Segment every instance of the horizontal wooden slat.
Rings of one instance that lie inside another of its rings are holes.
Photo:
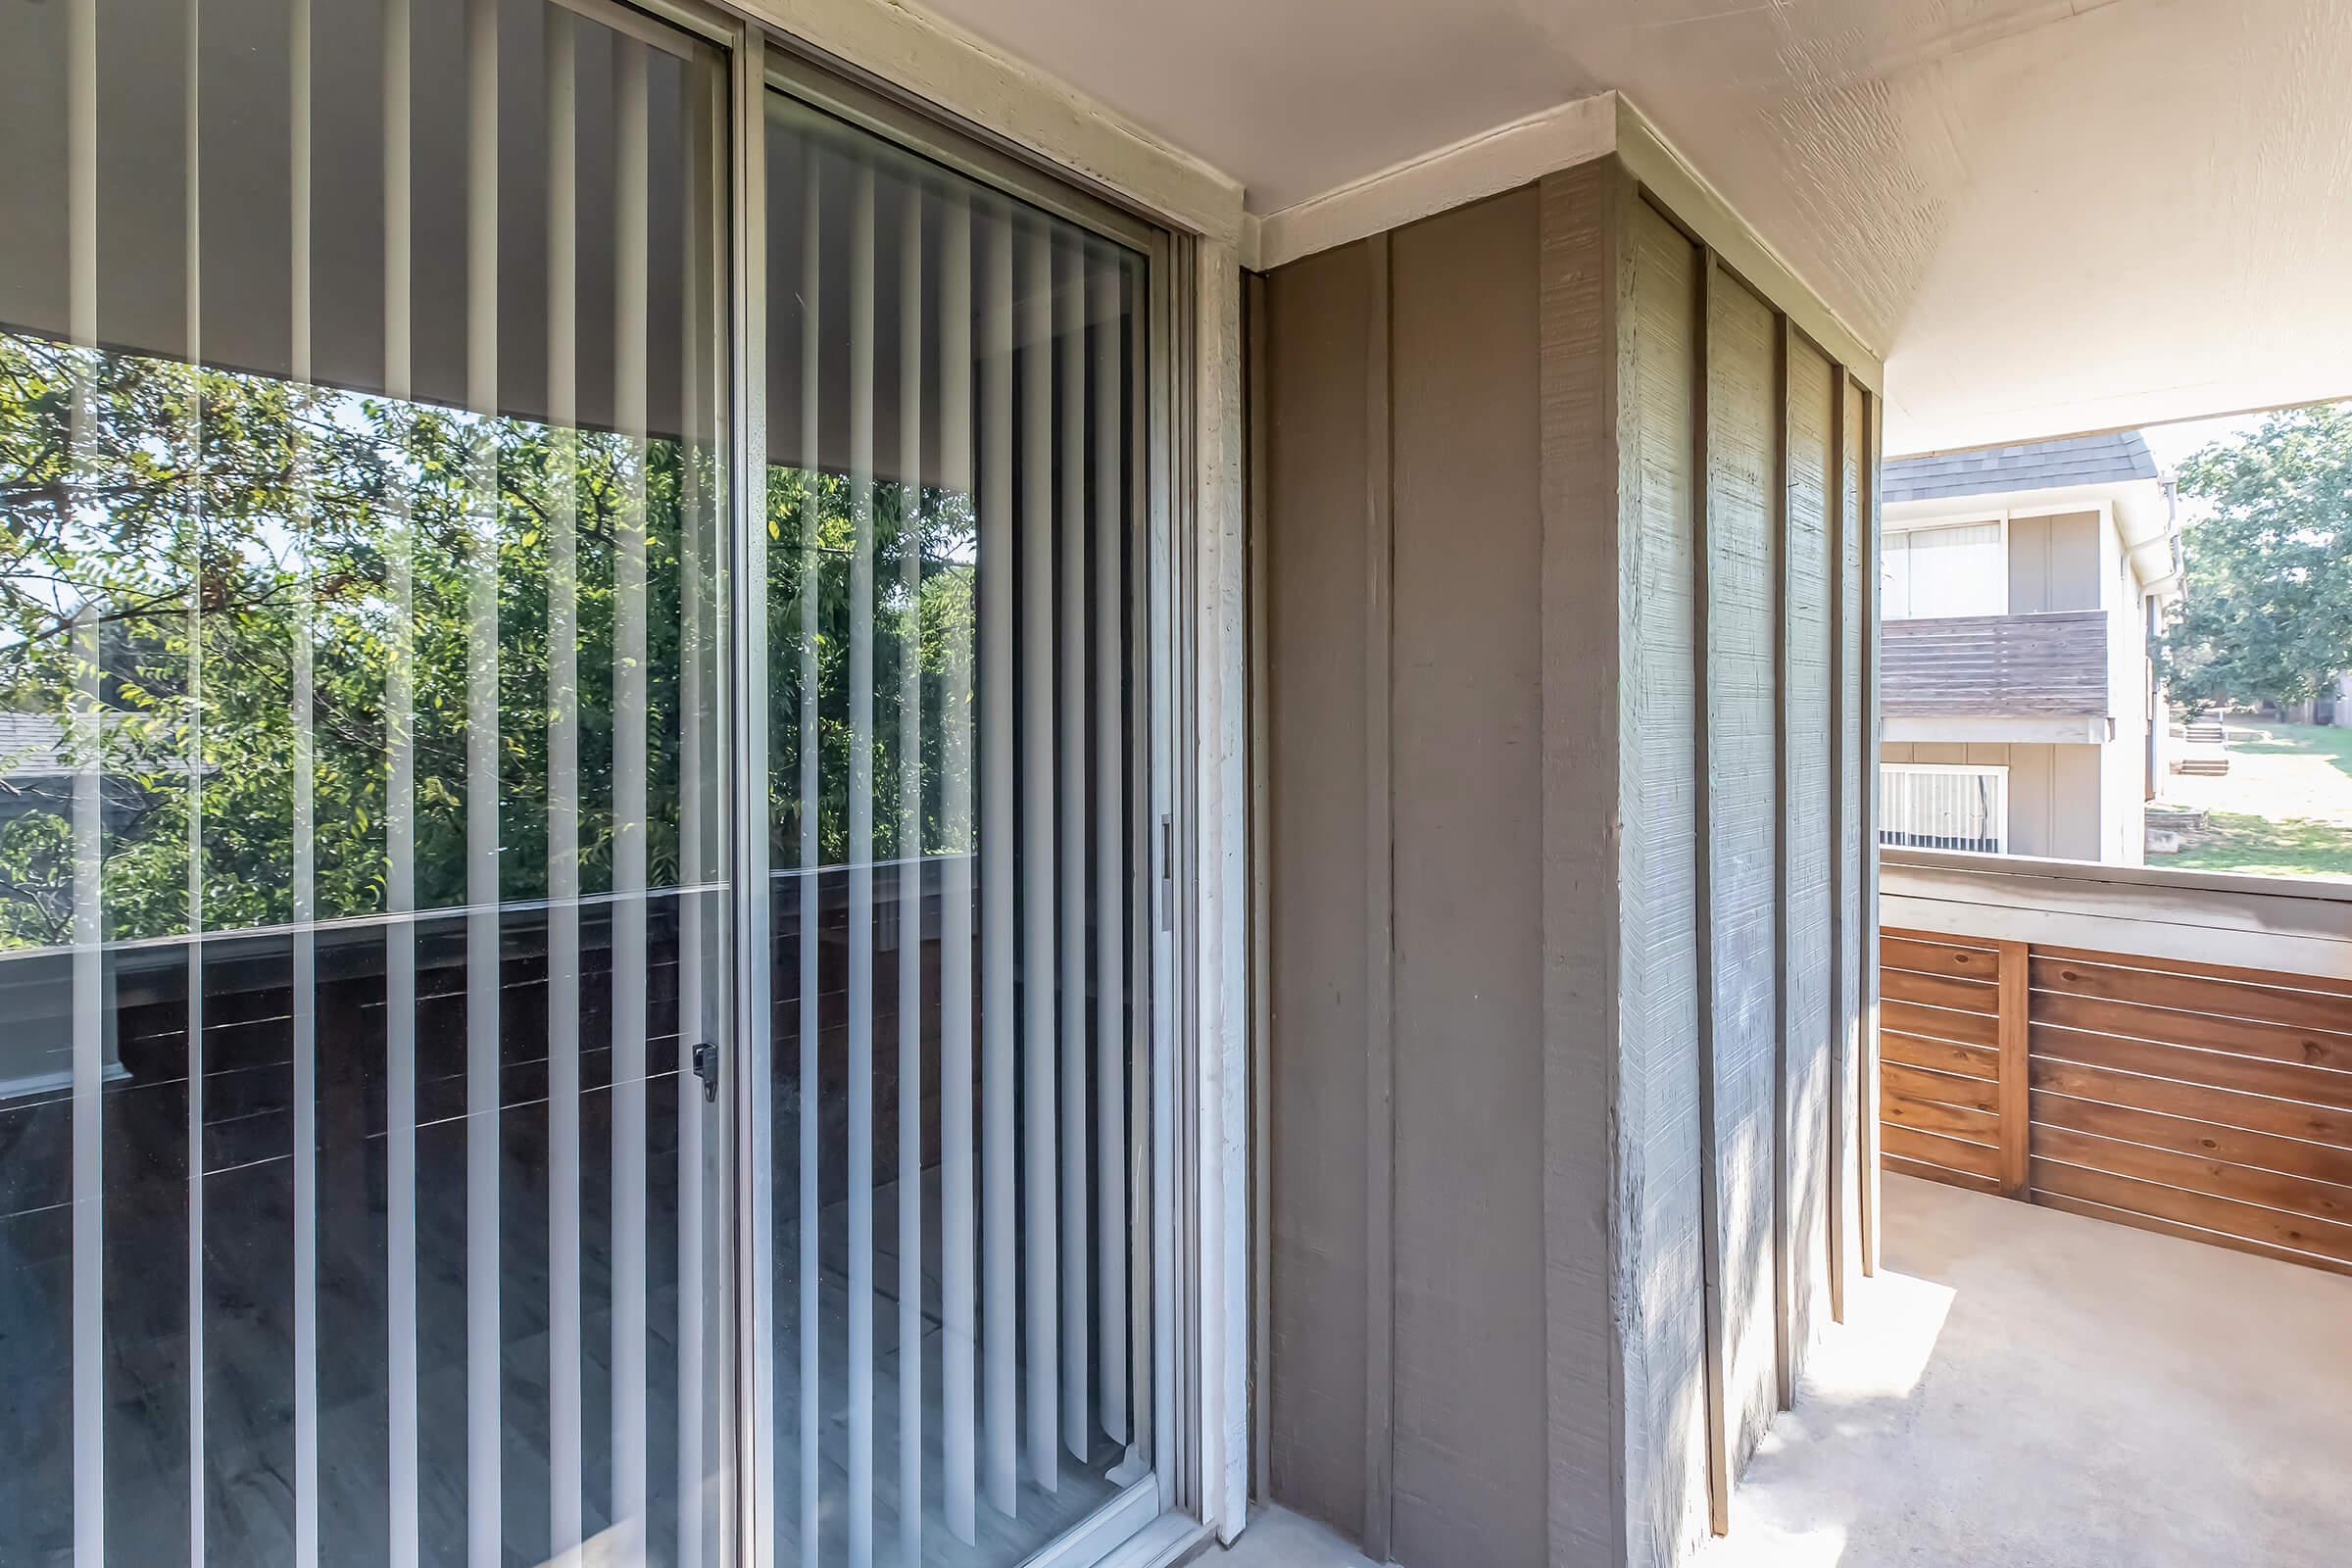
[[[1997,1196],[2000,1190],[1996,1180],[1906,1158],[1889,1152],[1881,1152],[1882,1168],[1889,1174],[1905,1175],[1942,1183],[1981,1193]]]
[[[2179,958],[2148,959],[2063,946],[2036,944],[2034,951],[2036,956],[2091,963],[2153,967],[2180,974],[2264,986],[2278,986],[2343,997],[2352,1004],[2352,979],[2308,972],[2251,968]],[[2295,885],[2290,882],[2285,885],[2290,891]]]
[[[2108,679],[2105,615],[2098,612],[1888,620],[1883,627],[1880,666],[1880,707],[1888,715],[1947,713],[2026,714],[2030,713],[2103,714],[2107,710]]]
[[[1927,1070],[1896,1063],[1882,1063],[1881,1082],[1887,1096],[1937,1103],[1966,1106],[1990,1113],[1998,1109],[1997,1085],[1986,1080]]]
[[[1995,1114],[1964,1106],[1922,1101],[1883,1092],[1880,1104],[1881,1121],[1886,1125],[1899,1125],[1991,1145],[1999,1143],[1999,1118]]]
[[[2046,1158],[2337,1222],[2352,1221],[2352,1188],[2345,1187],[2088,1134],[2058,1126],[2036,1125],[2032,1132],[2032,1156]]]
[[[2259,1256],[2352,1276],[2352,1265],[2319,1255],[2297,1251],[2203,1228],[2052,1193],[2036,1192],[2030,1195],[2034,1203],[2058,1211],[2145,1230],[2157,1234],[2216,1246]]]
[[[2035,1023],[2031,1030],[2031,1049],[2034,1054],[2342,1109],[2352,1109],[2352,1074],[2259,1058],[2154,1043]]]
[[[2352,1227],[2039,1157],[2030,1163],[2032,1188],[2148,1214],[2352,1263]]]
[[[2037,1056],[2031,1063],[2031,1088],[2285,1137],[2337,1145],[2352,1145],[2352,1115],[2324,1106],[2300,1103]]]
[[[1998,1010],[1998,987],[1984,981],[1882,967],[1882,998],[1991,1015]]]
[[[1882,1127],[1883,1150],[1891,1154],[1998,1181],[1999,1150],[1984,1145],[1942,1136],[1900,1125],[1890,1124]]]
[[[2352,1070],[2352,1034],[2302,1028],[2056,992],[2038,992],[2033,997],[2032,1015],[2036,1022],[2340,1070]]]
[[[1881,1029],[1894,1029],[1914,1035],[1984,1047],[1996,1047],[1998,1042],[1998,1021],[1992,1015],[1927,1006],[1899,1001],[1882,1001]]]
[[[2171,1150],[2183,1154],[2352,1186],[2352,1150],[2205,1121],[2037,1091],[2032,1097],[2032,1120],[2036,1129],[2046,1125]]]
[[[1882,1060],[1968,1076],[1994,1080],[1998,1075],[1998,1054],[1996,1049],[1956,1044],[1912,1036],[1899,1031],[1882,1030],[1881,1051]]]
[[[1997,955],[1992,949],[1959,946],[1927,934],[1899,935],[1892,931],[1882,931],[1881,967],[1981,979],[1989,982],[1997,976]]]
[[[2132,967],[2044,956],[2037,952],[2030,967],[2033,989],[2201,1012],[2301,1028],[2342,1031],[2352,1027],[2352,1002],[2337,994],[2277,986],[2254,985],[2179,972],[2166,967]]]

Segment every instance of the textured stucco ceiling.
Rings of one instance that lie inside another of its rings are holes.
[[[1480,130],[1602,88],[1625,91],[1888,363],[1887,447],[1903,451],[2030,438],[2352,393],[2352,5],[2328,0],[933,0],[953,21],[1090,93],[1246,182],[1250,210],[1267,214]]]

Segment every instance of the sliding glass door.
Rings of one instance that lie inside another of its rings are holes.
[[[1156,801],[1147,397],[1154,232],[822,74],[758,55],[757,33],[682,1],[662,21],[607,0],[52,0],[0,14],[0,1563],[1008,1565],[1094,1561],[1163,1507],[1168,1275],[1154,1272],[1170,1055],[1148,1004],[1173,911],[1146,869],[1168,830]]]
[[[1152,1396],[1139,1095],[1138,742],[1139,549],[1144,258],[1116,238],[1026,204],[855,122],[860,99],[801,77],[765,99],[765,625],[770,1059],[754,1112],[759,1343],[753,1396],[771,1441],[759,1477],[781,1563],[1010,1565],[1095,1519],[1089,1551],[1158,1510],[1143,1434]]]
[[[728,1250],[707,1200],[727,1125],[693,1074],[695,1050],[728,1045],[728,883],[717,606],[724,602],[724,56],[626,11],[529,0],[63,0],[0,15],[0,1561],[535,1564],[584,1546],[605,1561],[715,1562]]]

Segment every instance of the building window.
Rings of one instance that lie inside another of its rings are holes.
[[[1882,763],[1880,770],[1880,839],[1884,845],[1994,854],[2007,853],[2007,768],[2003,765],[1973,765]]]
[[[1887,619],[1934,618],[2004,614],[2008,612],[2008,576],[2005,526],[1997,521],[1886,532],[1883,542],[1882,613]]]

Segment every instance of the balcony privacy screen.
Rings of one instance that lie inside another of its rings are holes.
[[[1135,684],[1142,260],[774,93],[766,122],[765,341],[741,342],[728,269],[735,143],[726,58],[704,41],[599,0],[62,0],[0,10],[0,1559],[141,1562],[720,1561],[741,1481],[782,1562],[1010,1563],[1147,1470],[1146,1250],[1133,1245],[1141,834]],[[738,400],[733,355],[763,350],[765,421]],[[737,498],[736,443],[763,429],[763,496]]]

